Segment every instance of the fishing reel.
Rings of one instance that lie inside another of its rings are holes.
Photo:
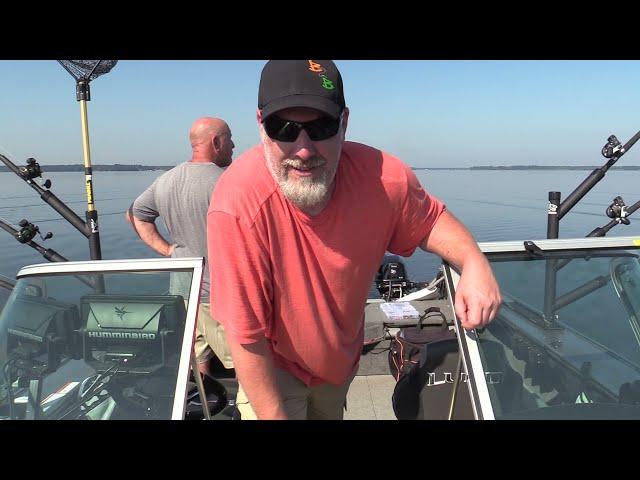
[[[20,174],[27,180],[33,180],[38,177],[42,178],[42,172],[41,168],[36,159],[32,158],[28,158],[26,161],[27,165],[23,167],[19,167]],[[51,187],[51,181],[47,179],[43,184],[44,187],[48,189]]]
[[[620,142],[615,135],[608,136],[607,143],[603,147],[601,153],[606,158],[611,158],[615,155],[621,155],[624,151],[622,146]]]
[[[626,218],[628,214],[626,205],[621,195],[614,198],[613,202],[606,210],[606,215],[610,218],[614,219],[623,224],[627,225],[631,224],[628,218]]]
[[[42,176],[42,171],[40,166],[37,161],[33,158],[28,158],[26,161],[27,165],[23,167],[20,167],[20,171],[23,177],[27,178],[31,180]]]
[[[34,238],[36,234],[39,234],[40,238],[44,241],[53,237],[53,233],[48,231],[44,237],[40,232],[39,227],[29,222],[25,219],[23,219],[18,223],[21,228],[15,235],[16,240],[21,243],[28,243]]]

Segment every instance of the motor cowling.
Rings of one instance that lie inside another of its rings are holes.
[[[387,300],[400,298],[406,291],[409,287],[411,282],[408,281],[405,265],[398,256],[392,255],[385,257],[376,275],[376,286],[381,296]]]

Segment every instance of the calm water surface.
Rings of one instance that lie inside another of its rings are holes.
[[[442,199],[453,213],[466,224],[478,241],[523,240],[546,238],[546,215],[548,190],[560,190],[565,198],[587,175],[588,171],[539,172],[535,171],[430,171],[422,170],[416,172],[423,186],[431,193]],[[135,198],[163,171],[149,172],[99,172],[94,176],[96,204],[99,215],[103,258],[149,258],[157,256],[139,240],[122,214]],[[73,260],[89,259],[88,244],[85,238],[65,221],[50,207],[42,202],[34,190],[12,173],[0,173],[0,217],[16,226],[23,217],[39,225],[42,232],[53,231],[54,237],[42,244]],[[583,237],[595,227],[604,225],[609,221],[604,212],[615,196],[621,195],[629,206],[640,199],[638,188],[640,172],[611,171],[561,222],[560,238]],[[0,274],[13,278],[21,266],[47,262],[35,250],[20,244],[4,231],[0,229]],[[44,175],[53,181],[52,191],[83,218],[86,205],[84,194],[84,175],[79,172],[58,172]],[[435,275],[439,260],[434,256],[418,250],[406,263],[410,278],[417,281],[428,281]],[[640,235],[640,222],[632,215],[630,226],[616,226],[608,236]],[[166,235],[163,225],[160,230]]]

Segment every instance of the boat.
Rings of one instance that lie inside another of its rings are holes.
[[[479,243],[494,269],[505,300],[496,320],[483,330],[464,331],[455,319],[453,301],[459,274],[445,262],[429,284],[410,282],[398,257],[388,256],[382,264],[365,309],[365,343],[359,369],[347,399],[346,419],[638,418],[640,414],[640,272],[639,259],[640,237],[589,238]],[[18,271],[16,282],[0,278],[0,289],[6,300],[0,316],[0,343],[2,350],[2,387],[0,391],[0,418],[67,418],[232,419],[237,416],[233,403],[238,386],[232,372],[219,368],[199,386],[188,376],[203,258],[56,262],[27,266]],[[425,333],[439,333],[445,329],[453,334],[442,343],[426,343],[411,382],[401,384],[393,374],[388,358],[394,340],[419,324]],[[169,277],[174,274],[191,276],[191,294],[184,299],[168,293]],[[410,304],[422,319],[411,315],[389,316],[381,306]]]
[[[640,419],[640,237],[613,237],[609,238],[546,239],[531,241],[485,242],[478,244],[489,260],[500,285],[504,302],[495,320],[485,328],[468,331],[461,328],[453,313],[453,300],[459,276],[453,267],[445,263],[441,268],[443,286],[435,298],[408,301],[421,314],[437,308],[443,315],[429,315],[423,329],[434,334],[441,332],[444,324],[456,334],[425,343],[414,370],[398,382],[390,380],[382,387],[368,389],[372,405],[363,405],[362,411],[347,418],[366,418],[366,408],[378,418],[429,419]],[[416,323],[403,318],[390,320],[380,313],[380,301],[372,300],[366,305],[367,319],[384,332],[386,340],[377,344],[378,352],[391,347],[394,338]],[[389,365],[379,360],[367,361],[374,350],[363,355],[359,373],[373,376],[379,384],[389,373]]]
[[[359,369],[347,399],[346,419],[567,419],[607,419],[640,418],[640,239],[632,237],[536,240],[532,242],[479,243],[493,266],[505,300],[496,320],[482,330],[464,331],[454,317],[453,300],[459,275],[449,264],[443,264],[433,284],[406,295],[407,278],[379,279],[380,298],[369,298],[365,310],[366,340]],[[199,386],[189,379],[197,305],[203,261],[199,258],[58,262],[22,267],[0,318],[0,343],[3,347],[0,418],[40,419],[97,418],[122,419],[234,419],[236,379],[221,368]],[[388,353],[395,338],[420,324],[425,332],[452,332],[444,341],[427,343],[416,368],[411,382],[402,384],[393,376]],[[188,298],[168,294],[169,276],[174,274],[191,276],[191,288]],[[426,318],[387,316],[381,305],[407,303]],[[555,272],[556,294],[547,286]],[[200,392],[204,391],[209,403],[200,402]],[[95,293],[99,284],[103,293]]]

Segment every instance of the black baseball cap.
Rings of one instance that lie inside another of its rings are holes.
[[[338,118],[345,106],[342,79],[340,73],[332,60],[272,60],[267,62],[262,71],[260,82],[258,98],[258,107],[262,112],[263,120],[277,111],[293,107],[307,107],[319,110],[334,118]]]

